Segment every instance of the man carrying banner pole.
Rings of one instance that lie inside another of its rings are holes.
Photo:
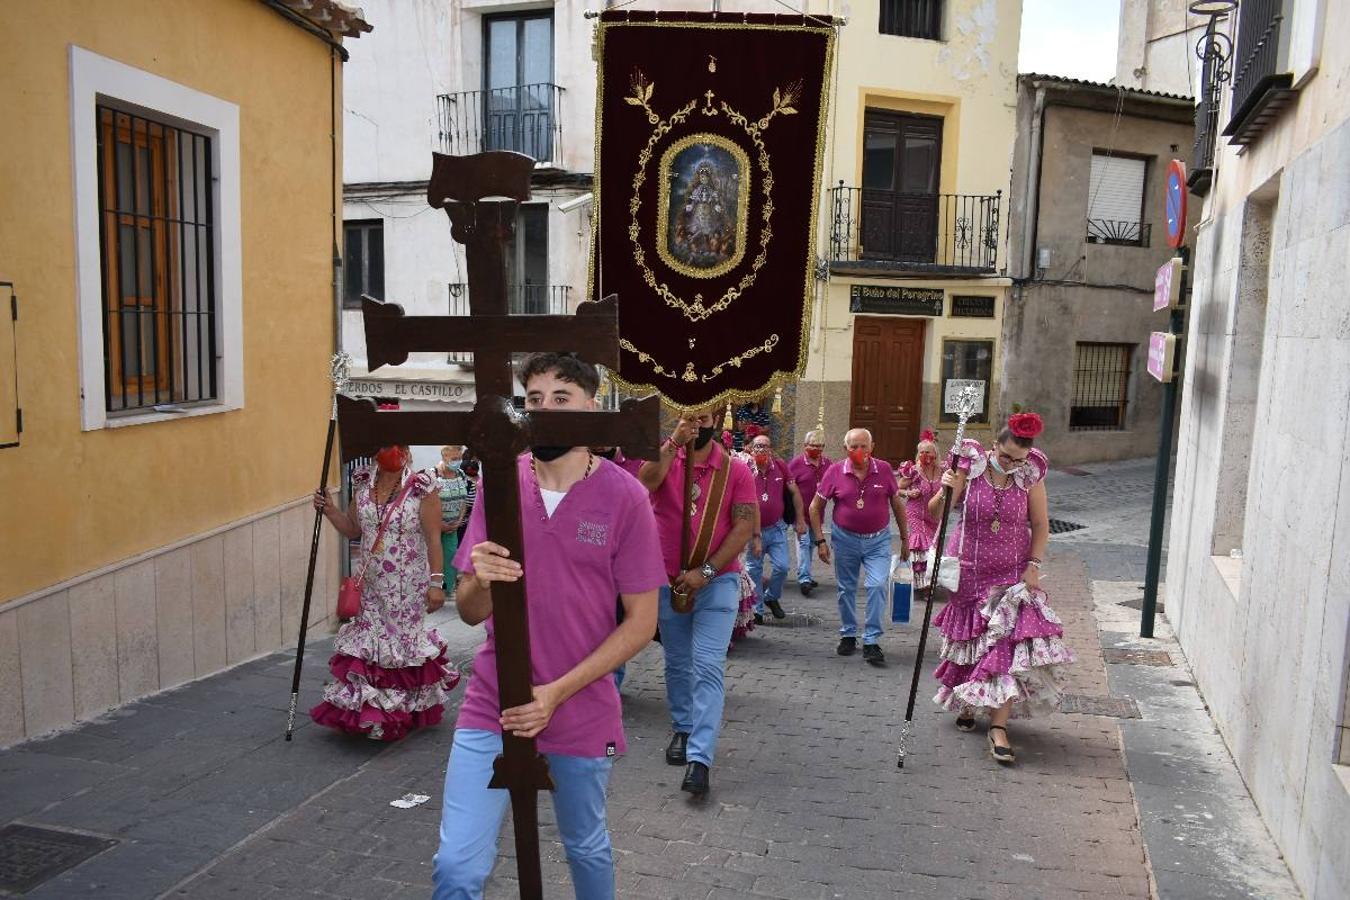
[[[699,797],[707,793],[724,708],[724,665],[739,605],[740,554],[752,536],[756,505],[753,480],[745,464],[732,458],[715,438],[715,409],[683,417],[661,449],[659,460],[642,466],[638,479],[651,491],[661,545],[670,585],[660,589],[658,620],[665,659],[665,681],[673,734],[665,753],[667,764],[687,766],[681,789]],[[687,492],[693,500],[685,514]]]

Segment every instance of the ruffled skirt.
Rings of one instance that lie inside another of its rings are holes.
[[[745,637],[755,629],[754,614],[754,609],[758,601],[758,595],[752,580],[744,567],[740,574],[740,601],[729,647]]]
[[[972,708],[978,712],[989,712],[1013,700],[1013,715],[1025,716],[1052,712],[1059,708],[1060,694],[1055,675],[1057,667],[1074,662],[1074,655],[1062,642],[1063,630],[1061,621],[1048,604],[1044,591],[1030,590],[1021,583],[991,589],[984,604],[952,602],[933,620],[943,635],[940,664],[934,674],[941,684],[934,701],[948,709]]]
[[[310,711],[311,718],[320,725],[386,742],[398,741],[413,730],[438,724],[442,717],[447,693],[457,685],[461,675],[449,666],[445,644],[435,630],[426,631],[406,649],[384,640],[369,645],[348,629],[356,623],[349,623],[339,636],[336,653],[330,658],[329,669],[336,680],[325,687],[322,702]]]

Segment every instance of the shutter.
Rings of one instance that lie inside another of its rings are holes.
[[[1090,221],[1105,221],[1137,225],[1141,220],[1145,167],[1145,161],[1139,159],[1111,157],[1095,153],[1092,158],[1089,191],[1089,205],[1087,217]]]

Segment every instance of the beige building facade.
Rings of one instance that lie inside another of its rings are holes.
[[[1212,21],[1223,56],[1210,55],[1197,82],[1196,140],[1191,163],[1192,202],[1202,208],[1194,245],[1194,288],[1187,327],[1166,587],[1166,609],[1211,713],[1297,883],[1309,900],[1350,897],[1350,691],[1350,406],[1350,318],[1344,296],[1350,270],[1350,8],[1334,0],[1245,2]]]
[[[340,152],[335,102],[341,91],[341,39],[370,28],[357,14],[329,2],[134,0],[113,4],[36,0],[6,5],[11,52],[0,77],[0,118],[11,124],[0,150],[0,294],[7,310],[0,372],[0,515],[0,746],[44,733],[294,642],[300,618],[313,514],[309,500],[319,473],[331,388],[328,371],[335,340],[332,284],[337,180],[331,160]],[[337,592],[336,538],[322,541],[310,623],[323,628]]]
[[[1019,76],[1018,133],[1013,169],[1010,256],[1015,285],[1003,322],[1002,393],[1004,408],[1017,404],[1042,414],[1047,428],[1039,443],[1056,466],[1154,455],[1158,449],[1161,385],[1145,370],[1150,332],[1168,329],[1168,313],[1152,311],[1156,272],[1176,253],[1166,244],[1162,185],[1171,159],[1188,158],[1194,131],[1194,102],[1187,98],[1056,77],[1026,74]],[[1196,203],[1189,217],[1192,226],[1200,214]]]

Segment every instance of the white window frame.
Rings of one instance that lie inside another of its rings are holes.
[[[81,428],[85,431],[121,427],[238,410],[244,406],[239,110],[237,105],[71,44],[70,59],[72,154],[75,209],[76,297],[79,340]],[[212,139],[214,270],[218,327],[214,353],[218,360],[218,396],[214,401],[122,415],[109,415],[105,404],[103,280],[100,238],[96,105],[109,103],[172,125],[209,135]]]

